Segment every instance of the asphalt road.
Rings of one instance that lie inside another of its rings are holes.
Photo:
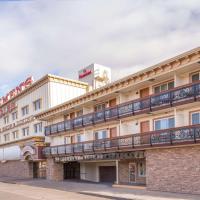
[[[200,195],[191,195],[170,193],[156,192],[143,190],[139,189],[131,189],[113,188],[109,185],[99,184],[84,183],[74,182],[57,182],[45,180],[31,180],[27,181],[16,182],[12,181],[6,183],[0,182],[0,200],[176,200],[174,199],[181,200],[200,200]]]

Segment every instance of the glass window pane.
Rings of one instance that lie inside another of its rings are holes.
[[[167,84],[163,84],[162,86],[161,84],[161,91],[166,91],[167,89]]]
[[[156,120],[158,121],[155,121],[155,130],[160,130],[161,129],[161,125],[160,120]]]
[[[169,120],[169,124],[168,128],[174,128],[175,126],[175,122],[174,118],[170,118]]]
[[[158,86],[154,88],[154,92],[155,94],[160,92],[160,86]]]
[[[199,73],[192,75],[192,82],[199,81],[200,79]]]
[[[200,122],[200,113],[193,113],[192,116],[192,125],[199,124]]]
[[[174,87],[174,81],[170,82],[168,84],[168,89],[173,89]]]

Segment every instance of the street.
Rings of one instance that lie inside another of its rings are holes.
[[[63,199],[74,200],[106,200],[110,199],[117,200],[172,200],[176,199],[183,200],[199,200],[200,196],[198,195],[174,194],[176,193],[159,192],[147,191],[143,188],[137,189],[113,188],[111,185],[80,182],[69,181],[59,182],[44,180],[8,180],[0,183],[0,199],[3,200],[65,200]]]

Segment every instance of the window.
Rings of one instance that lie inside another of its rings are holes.
[[[17,112],[18,111],[12,113],[12,119],[13,121],[17,119]]]
[[[42,131],[42,122],[39,123],[35,124],[34,125],[34,132],[37,133],[43,132]]]
[[[138,174],[140,177],[144,177],[146,173],[145,174],[146,170],[145,167],[145,163],[143,162],[139,162],[138,165]]]
[[[192,82],[193,83],[200,80],[200,72],[198,72],[196,73],[191,76]]]
[[[154,87],[154,92],[155,94],[158,93],[168,90],[169,90],[174,88],[174,81],[170,81],[170,82],[165,83],[158,86]]]
[[[174,128],[175,124],[175,122],[174,117],[170,117],[172,118],[167,118],[159,119],[154,121],[154,129],[157,130],[172,128]]]
[[[8,133],[9,134],[5,134],[4,137],[4,141],[7,142],[10,140],[10,134]]]
[[[9,116],[5,116],[4,119],[4,124],[8,124],[9,122]]]
[[[12,136],[14,140],[19,138],[19,134],[18,131],[14,131],[13,133],[12,131]]]
[[[84,140],[84,135],[82,134],[78,134],[77,137],[77,142],[83,142]]]
[[[94,107],[95,112],[101,111],[105,109],[106,107],[106,103],[101,104],[97,105]]]
[[[23,107],[22,107],[21,111],[22,109],[22,116],[24,116],[28,114],[29,113],[29,109],[28,105]]]
[[[196,112],[198,113],[192,113],[192,125],[199,124],[200,124],[200,112]]]
[[[95,139],[104,139],[108,137],[108,135],[107,130],[99,130],[101,131],[97,131],[94,133]]]
[[[71,144],[71,137],[70,136],[66,136],[64,139],[64,143],[67,144]]]
[[[35,112],[36,111],[41,109],[41,99],[39,99],[33,102],[34,108]]]
[[[29,134],[29,128],[27,127],[22,129],[23,136],[28,136]]]

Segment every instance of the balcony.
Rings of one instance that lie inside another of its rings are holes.
[[[74,129],[99,123],[103,123],[107,121],[119,118],[123,118],[128,116],[151,112],[163,109],[196,101],[200,99],[200,81],[194,84],[190,84],[172,89],[161,93],[152,95],[148,97],[135,100],[118,105],[114,107],[108,108],[104,110],[92,113],[87,114],[80,117],[55,124],[45,127],[45,135],[47,136]]]
[[[200,123],[199,125],[188,126],[162,130],[145,133],[136,134],[128,135],[121,137],[112,138],[83,142],[74,144],[64,145],[59,146],[47,147],[44,149],[44,153],[47,157],[50,156],[52,157],[68,155],[77,155],[92,154],[110,152],[126,151],[143,150],[147,148],[150,148],[162,146],[171,146],[191,144],[200,143]]]

